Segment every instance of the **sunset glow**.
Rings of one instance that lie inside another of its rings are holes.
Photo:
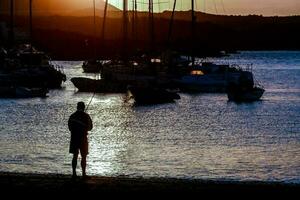
[[[253,14],[269,16],[279,15],[280,16],[300,15],[300,0],[284,0],[286,1],[278,0],[195,0],[195,9],[206,13],[228,15],[246,15]],[[33,0],[33,6],[37,12],[44,12],[62,15],[66,15],[70,12],[74,12],[85,9],[92,8],[94,0],[63,0],[65,1],[57,0]],[[174,0],[153,0],[155,12],[162,12],[166,10],[172,10]],[[191,10],[191,0],[177,0],[176,10]],[[149,0],[140,0],[136,2],[138,11],[148,11],[148,4]],[[27,10],[28,6],[28,0],[19,0],[16,4],[16,8],[19,12]],[[109,4],[121,10],[123,6],[123,0],[109,0]],[[5,12],[9,7],[9,0],[1,0],[0,12]],[[98,10],[104,10],[105,0],[95,0],[96,8]],[[128,9],[133,9],[132,0],[128,0]]]

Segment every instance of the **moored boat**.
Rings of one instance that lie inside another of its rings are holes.
[[[30,45],[24,44],[15,49],[11,49],[1,69],[2,73],[11,74],[12,76],[19,85],[27,87],[38,87],[57,88],[61,87],[62,82],[66,81],[66,75],[62,71],[60,67],[57,67],[50,63],[50,58],[43,52],[37,50]]]
[[[255,86],[251,88],[244,88],[246,89],[240,88],[232,88],[227,91],[227,93],[229,101],[242,102],[251,102],[255,101],[260,100],[265,91],[262,87],[256,86]]]
[[[243,78],[251,81],[253,78],[252,72],[249,70],[244,70],[241,68],[235,66],[216,64],[208,62],[204,62],[200,64],[193,66],[188,66],[185,74],[174,80],[182,92],[218,92],[225,93],[227,90],[229,84],[233,83],[237,84],[241,77],[245,77]]]
[[[125,93],[127,89],[127,84],[115,81],[107,81],[103,79],[94,79],[82,77],[73,77],[75,78],[71,78],[71,81],[78,90],[79,92],[83,92],[102,93]]]
[[[238,82],[233,82],[229,83],[227,90],[227,94],[229,101],[244,102],[250,102],[259,100],[261,98],[265,91],[264,88],[257,83],[254,82],[253,76],[252,75],[250,80],[249,77],[244,75],[243,75],[239,78]]]
[[[143,105],[157,104],[168,103],[172,103],[176,101],[174,100],[180,99],[180,97],[176,92],[170,91],[164,88],[148,86],[144,87],[134,86],[129,86],[128,89],[130,93],[134,99],[136,104]]]
[[[89,61],[84,61],[82,67],[84,72],[87,73],[100,73],[103,67],[103,64],[98,60],[87,60]]]

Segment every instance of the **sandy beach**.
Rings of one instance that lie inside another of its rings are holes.
[[[32,174],[10,173],[0,172],[0,185],[2,193],[9,193],[10,195],[39,194],[56,194],[60,193],[69,194],[88,194],[86,195],[107,193],[114,194],[118,194],[122,193],[127,194],[132,193],[137,194],[142,193],[157,194],[155,193],[182,194],[203,194],[216,195],[229,194],[258,195],[289,195],[295,193],[299,194],[300,184],[290,184],[275,182],[241,182],[223,181],[193,180],[166,178],[140,178],[118,177],[105,177],[91,176],[86,179],[79,177],[74,180],[70,175],[50,174]]]

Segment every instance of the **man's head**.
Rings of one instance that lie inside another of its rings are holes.
[[[84,111],[85,110],[85,106],[84,102],[78,102],[77,105],[77,110]]]

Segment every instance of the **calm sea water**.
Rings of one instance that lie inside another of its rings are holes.
[[[136,107],[124,102],[124,95],[116,94],[96,94],[92,100],[88,110],[94,122],[94,129],[89,133],[90,153],[88,157],[88,174],[105,176],[160,177],[192,178],[226,180],[246,180],[279,181],[300,183],[300,52],[243,52],[227,57],[209,60],[220,63],[253,64],[253,71],[257,80],[265,87],[266,91],[261,101],[250,103],[237,104],[232,102],[228,102],[226,94],[201,94],[195,95],[181,94],[181,98],[177,103],[151,106]],[[94,75],[83,75],[81,67],[82,62],[66,62],[56,62],[64,67],[68,79],[62,90],[52,90],[47,98],[19,99],[0,99],[0,171],[13,172],[56,173],[71,174],[71,163],[72,155],[68,154],[69,139],[70,135],[67,128],[67,121],[70,114],[74,112],[78,101],[83,101],[87,103],[91,100],[92,94],[86,93],[77,93],[69,79],[75,76],[87,76],[94,77]]]

